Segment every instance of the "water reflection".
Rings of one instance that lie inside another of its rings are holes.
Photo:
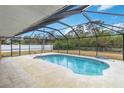
[[[43,60],[56,64],[61,65],[72,70],[73,72],[78,74],[93,75],[101,75],[103,74],[103,70],[108,68],[109,66],[109,65],[99,61],[90,59],[77,57],[62,55],[48,55],[39,57],[37,58],[41,58]]]

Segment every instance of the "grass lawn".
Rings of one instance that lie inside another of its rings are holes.
[[[99,57],[100,56],[104,56],[102,57],[113,59],[122,60],[122,54],[117,52],[98,52]],[[96,52],[94,51],[87,51],[81,50],[80,53],[80,55],[86,56],[90,56],[95,57],[96,56]],[[30,51],[30,54],[34,54],[43,53],[51,52],[51,50],[46,50],[42,51],[40,50],[36,50],[34,51]],[[79,51],[77,50],[69,50],[68,53],[69,54],[79,55]],[[11,53],[9,52],[2,52],[2,57],[6,57],[11,56]],[[28,55],[29,53],[29,51],[21,51],[21,55]],[[67,53],[67,51],[65,50],[59,50],[59,53]],[[19,54],[19,52],[13,52],[13,56],[18,56]],[[58,52],[58,50],[52,50],[52,52]]]

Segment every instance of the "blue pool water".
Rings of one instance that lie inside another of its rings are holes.
[[[44,60],[48,62],[60,65],[70,69],[75,73],[77,74],[88,75],[101,75],[103,74],[103,70],[107,69],[109,66],[109,65],[100,61],[92,59],[80,57],[72,56],[64,55],[55,54],[51,55],[37,56],[36,58]]]

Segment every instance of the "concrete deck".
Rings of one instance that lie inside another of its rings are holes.
[[[83,87],[87,88],[92,87],[124,87],[124,63],[120,61],[111,60],[105,59],[107,60],[101,59],[97,59],[100,60],[101,60],[109,64],[110,66],[110,68],[104,71],[104,75],[100,76],[94,76],[78,75],[72,72],[71,70],[58,65],[46,62],[41,62],[41,60],[32,58],[37,55],[25,55],[27,56],[23,56],[13,57],[3,58],[0,62],[0,87],[22,87],[38,87],[36,88],[43,87]]]

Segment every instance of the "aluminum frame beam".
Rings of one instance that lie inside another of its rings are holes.
[[[80,38],[78,34],[74,29],[73,27],[63,22],[59,21],[56,22],[58,23],[68,27],[72,29],[72,30],[76,35],[78,38],[79,42],[77,43],[79,43],[78,47],[79,51],[79,56],[80,54]]]
[[[95,32],[96,42],[96,57],[98,54],[98,44],[97,39],[98,41],[97,36],[96,29],[95,29],[93,24],[91,23],[92,21],[87,15],[87,14],[82,11],[82,15],[90,22],[93,28],[94,34]]]
[[[59,29],[54,28],[46,26],[44,27],[46,28],[57,31],[58,32],[65,38],[68,39]]]
[[[68,39],[61,31],[55,28],[50,27],[46,26],[44,27],[46,28],[57,31],[58,32],[63,36],[64,36],[64,37],[67,41],[67,49],[68,47],[69,49]],[[67,50],[67,55],[68,53],[68,49]]]
[[[115,30],[108,27],[104,26],[102,24],[98,26],[104,27],[105,28],[109,29],[110,30],[114,32],[118,33],[122,35],[123,33],[120,32]],[[98,25],[98,24],[97,24]]]
[[[72,30],[76,35],[80,40],[80,38],[78,34],[74,29],[73,27],[63,22],[59,21],[56,22],[59,23],[72,29]]]
[[[54,37],[54,38],[58,40],[58,38],[51,33],[46,31],[40,30],[35,30],[35,31],[47,33]]]
[[[103,23],[102,25],[104,25],[117,28],[124,30],[124,28],[119,26],[112,25]]]
[[[36,30],[36,31],[45,33],[49,34],[59,41],[59,39],[51,33],[46,31],[40,30]],[[59,54],[59,49],[58,52]],[[51,51],[52,51],[52,50],[51,49]]]
[[[124,17],[124,14],[112,13],[107,12],[103,12],[91,11],[85,10],[87,11],[84,10],[83,12],[91,13],[100,14],[110,15],[115,16],[120,16]]]

